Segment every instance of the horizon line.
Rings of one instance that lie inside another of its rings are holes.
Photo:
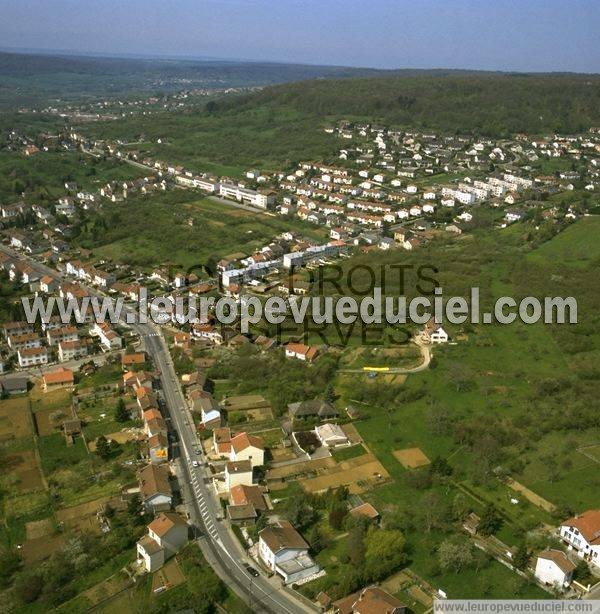
[[[61,57],[87,57],[94,58],[169,61],[206,62],[221,62],[243,64],[268,64],[288,66],[307,66],[336,69],[365,70],[384,73],[392,73],[402,71],[440,71],[503,74],[536,75],[566,75],[599,76],[600,72],[582,72],[571,70],[558,70],[554,71],[474,68],[434,66],[430,67],[406,67],[384,68],[380,67],[306,62],[212,56],[169,54],[126,53],[124,52],[114,53],[103,51],[87,51],[67,49],[58,49],[23,47],[8,47],[0,45],[0,53],[7,53]]]

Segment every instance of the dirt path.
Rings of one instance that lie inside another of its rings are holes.
[[[420,372],[428,369],[432,358],[431,346],[422,342],[418,336],[412,341],[419,349],[421,354],[422,362],[418,365],[414,367],[403,368],[401,367],[391,367],[381,373],[390,374],[411,374]],[[362,368],[358,369],[339,369],[338,373],[368,373]]]
[[[523,495],[525,498],[538,507],[548,512],[552,513],[555,509],[555,505],[548,501],[518,482],[509,477],[505,483],[513,490]]]

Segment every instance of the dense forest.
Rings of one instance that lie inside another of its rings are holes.
[[[451,131],[475,131],[485,135],[500,136],[521,132],[532,134],[547,132],[580,132],[600,123],[600,77],[584,75],[540,75],[485,73],[449,73],[324,80],[279,85],[239,98],[231,98],[210,106],[213,112],[224,114],[265,107],[273,111],[287,108],[317,117],[360,118],[393,126]]]

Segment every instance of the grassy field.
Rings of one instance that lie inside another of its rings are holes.
[[[321,128],[321,121],[315,121],[313,116],[302,111],[284,107],[273,110],[265,106],[258,107],[218,116],[200,112],[187,115],[159,114],[152,117],[125,119],[114,122],[103,122],[85,126],[82,131],[91,136],[110,139],[119,138],[135,141],[142,133],[149,143],[134,147],[141,154],[185,165],[194,170],[236,176],[240,176],[245,169],[256,168],[273,171],[293,165],[303,158],[315,158],[333,155],[338,141],[331,135],[325,134]],[[157,140],[166,138],[167,142],[160,145]]]
[[[100,235],[95,233],[92,220],[78,240],[85,247],[93,248],[96,255],[147,267],[170,264],[186,267],[202,264],[211,256],[220,258],[236,252],[249,253],[269,242],[278,234],[287,230],[294,230],[311,237],[325,240],[326,234],[324,230],[297,220],[287,220],[278,217],[260,216],[254,213],[237,209],[187,191],[178,191],[158,196],[133,199],[127,204],[126,212],[119,206],[106,206],[103,216],[108,222],[108,229]]]
[[[544,596],[536,587],[523,584],[518,577],[493,560],[476,571],[470,568],[458,574],[442,572],[435,562],[438,544],[457,532],[457,525],[426,529],[422,519],[432,507],[442,509],[447,519],[458,504],[481,514],[488,504],[493,504],[504,520],[497,537],[512,547],[529,543],[531,530],[541,526],[554,526],[565,513],[599,507],[600,476],[595,451],[600,440],[594,382],[597,376],[593,366],[600,344],[597,332],[599,297],[594,289],[597,254],[593,240],[599,229],[595,218],[585,218],[531,252],[523,228],[515,227],[499,235],[478,235],[476,241],[436,245],[424,256],[407,258],[410,264],[435,263],[445,296],[468,296],[468,286],[480,287],[483,311],[499,296],[576,296],[578,303],[578,325],[523,324],[447,326],[457,344],[434,348],[431,369],[408,376],[405,382],[389,382],[380,377],[370,380],[366,375],[338,373],[335,382],[338,409],[350,404],[360,409],[360,419],[354,423],[365,443],[392,476],[390,482],[363,495],[386,517],[401,515],[412,570],[453,597],[475,597]],[[392,452],[419,447],[429,459],[445,458],[453,471],[448,479],[428,478],[428,469],[405,469]],[[557,508],[553,513],[502,482],[506,474]],[[318,554],[324,564],[343,573],[345,566],[338,561],[344,540]],[[376,268],[391,256],[376,254],[360,260]],[[399,289],[391,283],[385,292],[394,296]],[[407,295],[415,292],[409,281]]]
[[[593,216],[581,220],[568,228],[561,234],[552,240],[543,244],[528,255],[528,259],[535,263],[558,262],[565,265],[583,268],[596,264],[600,258],[600,242],[598,238],[600,234],[600,216]]]

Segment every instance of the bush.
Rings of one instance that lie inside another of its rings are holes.
[[[17,577],[14,586],[15,593],[18,599],[24,604],[32,603],[37,600],[43,588],[44,584],[41,576],[35,573],[23,573]]]

